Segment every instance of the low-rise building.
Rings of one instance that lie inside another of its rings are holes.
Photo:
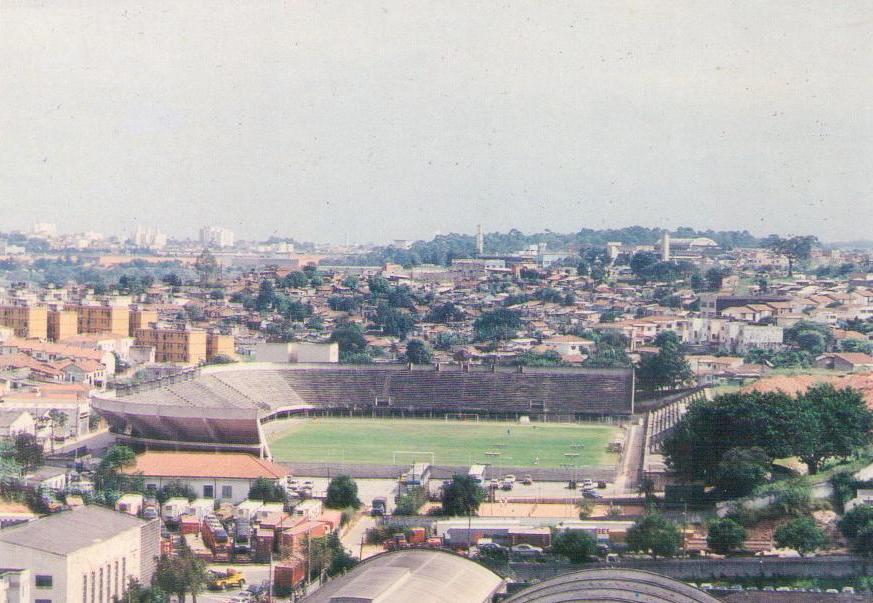
[[[124,472],[130,475],[139,475],[143,477],[146,491],[157,491],[166,484],[178,482],[187,485],[200,497],[212,499],[219,499],[234,503],[239,503],[247,498],[249,490],[257,479],[263,478],[283,485],[290,471],[275,463],[248,454],[240,453],[171,452],[147,452],[137,456],[135,465],[124,468]]]
[[[98,506],[91,505],[74,510],[55,514],[0,531],[0,567],[29,570],[31,575],[29,587],[33,597],[27,601],[81,601],[105,603],[120,597],[131,578],[147,585],[151,580],[159,553],[160,526],[158,521],[147,521]]]

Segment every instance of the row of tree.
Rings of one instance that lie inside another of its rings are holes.
[[[765,480],[774,459],[796,456],[806,463],[810,473],[816,473],[827,459],[843,459],[870,442],[873,415],[859,392],[850,388],[838,389],[828,384],[819,384],[796,396],[791,396],[782,392],[756,392],[724,394],[711,401],[696,402],[664,442],[663,450],[670,468],[683,477],[717,486],[728,496],[743,495]]]

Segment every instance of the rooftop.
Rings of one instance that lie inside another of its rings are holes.
[[[243,453],[179,452],[164,452],[150,451],[137,456],[135,465],[122,470],[128,474],[140,474],[153,477],[210,478],[243,479],[279,479],[289,474],[288,470],[270,461]]]
[[[129,529],[138,528],[147,522],[138,518],[94,505],[89,505],[75,510],[54,514],[28,523],[15,526],[0,531],[0,551],[3,543],[21,546],[60,555],[65,555],[112,538]]]

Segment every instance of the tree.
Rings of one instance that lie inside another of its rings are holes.
[[[387,293],[390,289],[390,284],[388,280],[382,277],[375,276],[368,279],[368,289],[372,295],[382,295]]]
[[[306,288],[309,284],[309,278],[303,271],[291,271],[282,279],[282,286],[286,288],[297,289]]]
[[[554,537],[552,544],[552,552],[557,555],[565,558],[572,563],[576,564],[586,562],[590,560],[596,555],[597,547],[595,540],[589,533],[581,530],[565,530]]]
[[[406,347],[405,357],[406,361],[413,364],[427,364],[431,362],[432,358],[432,351],[422,340],[416,339],[410,339]]]
[[[277,482],[262,477],[258,477],[251,486],[248,495],[248,499],[265,501],[266,502],[285,502],[286,498],[285,490]]]
[[[276,300],[276,295],[274,285],[272,279],[263,279],[260,284],[258,295],[255,300],[255,309],[259,311],[265,311],[272,308]]]
[[[732,448],[747,448],[758,447],[765,451],[770,460],[794,455],[797,435],[797,405],[795,399],[781,392],[750,392],[726,394],[717,397],[713,400],[692,403],[687,413],[663,442],[662,449],[670,468],[687,479],[701,479],[710,484],[714,483],[717,468],[726,452]]]
[[[161,280],[167,285],[171,287],[181,287],[183,283],[182,280],[176,273],[171,272],[164,275]]]
[[[797,261],[804,260],[809,258],[813,247],[818,243],[818,239],[814,236],[795,236],[784,238],[777,235],[771,235],[762,241],[762,246],[785,258],[788,262],[788,277],[792,277],[794,265]]]
[[[842,458],[850,456],[855,450],[869,443],[871,431],[873,427],[873,413],[867,407],[864,399],[860,392],[851,388],[837,389],[832,384],[819,384],[809,388],[806,392],[797,397],[798,409],[797,434],[795,446],[795,452],[807,465],[811,474],[815,474],[824,460],[831,457]]]
[[[49,411],[49,416],[51,420],[51,425],[52,439],[54,440],[56,433],[55,428],[59,426],[62,430],[68,421],[68,415],[64,411],[57,409],[53,409]]]
[[[409,312],[384,304],[380,304],[377,309],[376,323],[382,327],[382,331],[387,335],[392,335],[404,339],[414,326],[415,322]]]
[[[628,548],[633,551],[649,552],[653,558],[662,557],[672,557],[678,552],[682,541],[682,537],[678,527],[672,522],[658,514],[651,513],[645,515],[636,521],[634,525],[629,528],[626,537]]]
[[[658,256],[651,252],[637,252],[632,257],[630,263],[631,271],[637,276],[641,278],[648,278],[649,270],[654,264],[658,263]]]
[[[444,324],[446,323],[463,321],[466,317],[464,311],[453,303],[448,302],[434,306],[428,314],[426,318],[428,322],[440,323]]]
[[[199,276],[201,285],[207,285],[218,273],[218,263],[216,259],[208,249],[204,249],[195,262],[195,270]]]
[[[166,603],[169,599],[168,594],[157,586],[144,586],[136,579],[130,578],[127,586],[120,597],[116,600],[126,603]]]
[[[349,324],[338,326],[331,335],[330,342],[334,342],[338,343],[340,355],[361,353],[366,351],[367,347],[367,341],[360,326],[350,322]]]
[[[548,350],[541,353],[529,350],[520,354],[513,359],[512,364],[515,366],[546,367],[561,366],[565,364],[560,354],[554,350]]]
[[[827,537],[816,525],[813,519],[806,517],[799,517],[779,526],[773,534],[778,547],[794,549],[803,556],[825,546],[827,542]]]
[[[207,567],[204,561],[195,557],[187,548],[180,555],[173,557],[163,555],[159,559],[152,583],[165,592],[176,595],[180,603],[184,603],[187,594],[191,594],[193,602],[196,603],[197,594],[202,591],[206,585],[208,577]]]
[[[746,532],[742,525],[728,518],[717,519],[709,523],[707,538],[707,545],[709,549],[718,554],[727,555],[741,549],[743,547],[746,537]]]
[[[413,516],[418,514],[419,510],[427,501],[427,493],[424,488],[416,486],[408,488],[406,492],[397,497],[394,512],[395,515],[404,516]]]
[[[858,536],[859,532],[869,525],[873,525],[873,505],[867,505],[864,504],[856,506],[845,514],[838,523],[838,528],[843,535],[850,540]]]
[[[42,444],[38,442],[36,437],[32,434],[21,432],[15,436],[14,445],[14,460],[23,467],[25,471],[31,471],[42,465],[44,460],[44,449]]]
[[[851,541],[851,550],[866,560],[873,557],[873,524],[867,524],[857,533],[855,538]]]
[[[727,450],[721,458],[716,468],[714,483],[728,498],[742,497],[748,494],[756,487],[766,481],[771,461],[765,450],[759,447],[746,448],[738,447]]]
[[[641,387],[650,391],[654,391],[661,388],[674,388],[690,380],[693,376],[681,346],[681,342],[676,334],[671,331],[665,331],[656,336],[655,343],[659,348],[658,354],[644,356],[640,363],[637,374]]]
[[[328,486],[325,502],[325,506],[336,509],[351,508],[357,509],[361,506],[361,502],[358,498],[358,490],[357,485],[353,479],[347,475],[338,475],[331,480]]]
[[[517,330],[522,327],[521,316],[518,312],[503,308],[499,308],[495,310],[481,314],[474,322],[473,326],[478,340],[482,341],[493,340],[506,340],[515,337]]]
[[[706,288],[711,291],[718,291],[722,288],[723,280],[729,273],[729,271],[720,269],[722,268],[713,267],[706,271],[705,276]]]
[[[485,491],[471,476],[456,473],[448,485],[444,486],[442,493],[442,507],[443,515],[450,516],[471,516],[476,514],[480,504],[485,500]]]

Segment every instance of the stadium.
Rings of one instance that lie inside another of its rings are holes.
[[[248,451],[269,455],[262,427],[263,422],[287,416],[330,415],[388,417],[441,417],[455,415],[516,420],[523,415],[535,420],[580,420],[606,416],[629,416],[634,412],[634,377],[631,369],[519,368],[426,365],[422,366],[246,363],[193,369],[157,380],[121,388],[112,393],[93,397],[92,408],[106,419],[119,440],[143,447]]]

